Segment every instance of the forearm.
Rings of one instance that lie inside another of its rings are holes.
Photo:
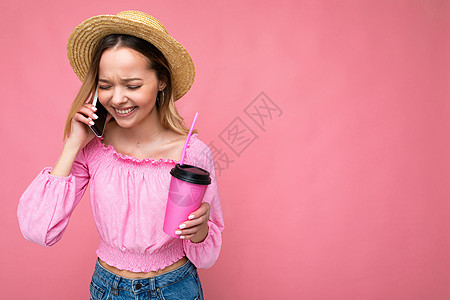
[[[62,177],[67,177],[70,173],[75,159],[78,153],[81,149],[80,145],[68,139],[65,143],[60,157],[50,173],[52,175]]]
[[[218,258],[222,244],[222,240],[220,228],[216,225],[210,221],[208,223],[209,230],[205,239],[205,240],[199,243],[196,243],[191,240],[184,240],[183,244],[186,255],[198,268],[204,268],[206,269],[210,267],[215,263]]]

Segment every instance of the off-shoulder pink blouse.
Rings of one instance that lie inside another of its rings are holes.
[[[171,175],[169,171],[179,162],[171,159],[139,159],[118,153],[112,146],[106,147],[99,138],[95,138],[77,155],[69,177],[59,177],[50,175],[51,168],[44,168],[29,186],[20,199],[18,207],[18,218],[21,230],[26,239],[48,247],[60,240],[68,224],[71,214],[82,197],[89,182],[91,207],[100,238],[100,243],[96,252],[98,257],[113,267],[134,272],[146,272],[160,270],[185,256],[200,268],[210,268],[218,258],[222,242],[221,233],[224,228],[223,216],[218,191],[213,156],[208,146],[199,139],[197,134],[193,134],[188,145],[184,163],[198,166],[210,172],[212,179],[203,199],[211,205],[208,236],[202,243],[195,243],[168,236],[162,231]]]

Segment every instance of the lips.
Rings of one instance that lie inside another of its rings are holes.
[[[134,107],[124,109],[120,109],[114,108],[116,115],[120,117],[126,117],[130,115],[135,111],[137,107],[136,106]]]

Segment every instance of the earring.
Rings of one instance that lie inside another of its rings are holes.
[[[162,104],[163,103],[165,98],[164,97],[164,90],[162,90],[160,96],[160,104]]]

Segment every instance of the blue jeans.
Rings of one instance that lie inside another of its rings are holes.
[[[117,300],[128,299],[159,299],[164,300],[199,299],[203,299],[203,293],[201,284],[198,276],[197,269],[189,260],[182,266],[169,272],[159,275],[142,279],[131,279],[118,276],[102,267],[97,260],[90,287],[90,300],[111,299]]]

